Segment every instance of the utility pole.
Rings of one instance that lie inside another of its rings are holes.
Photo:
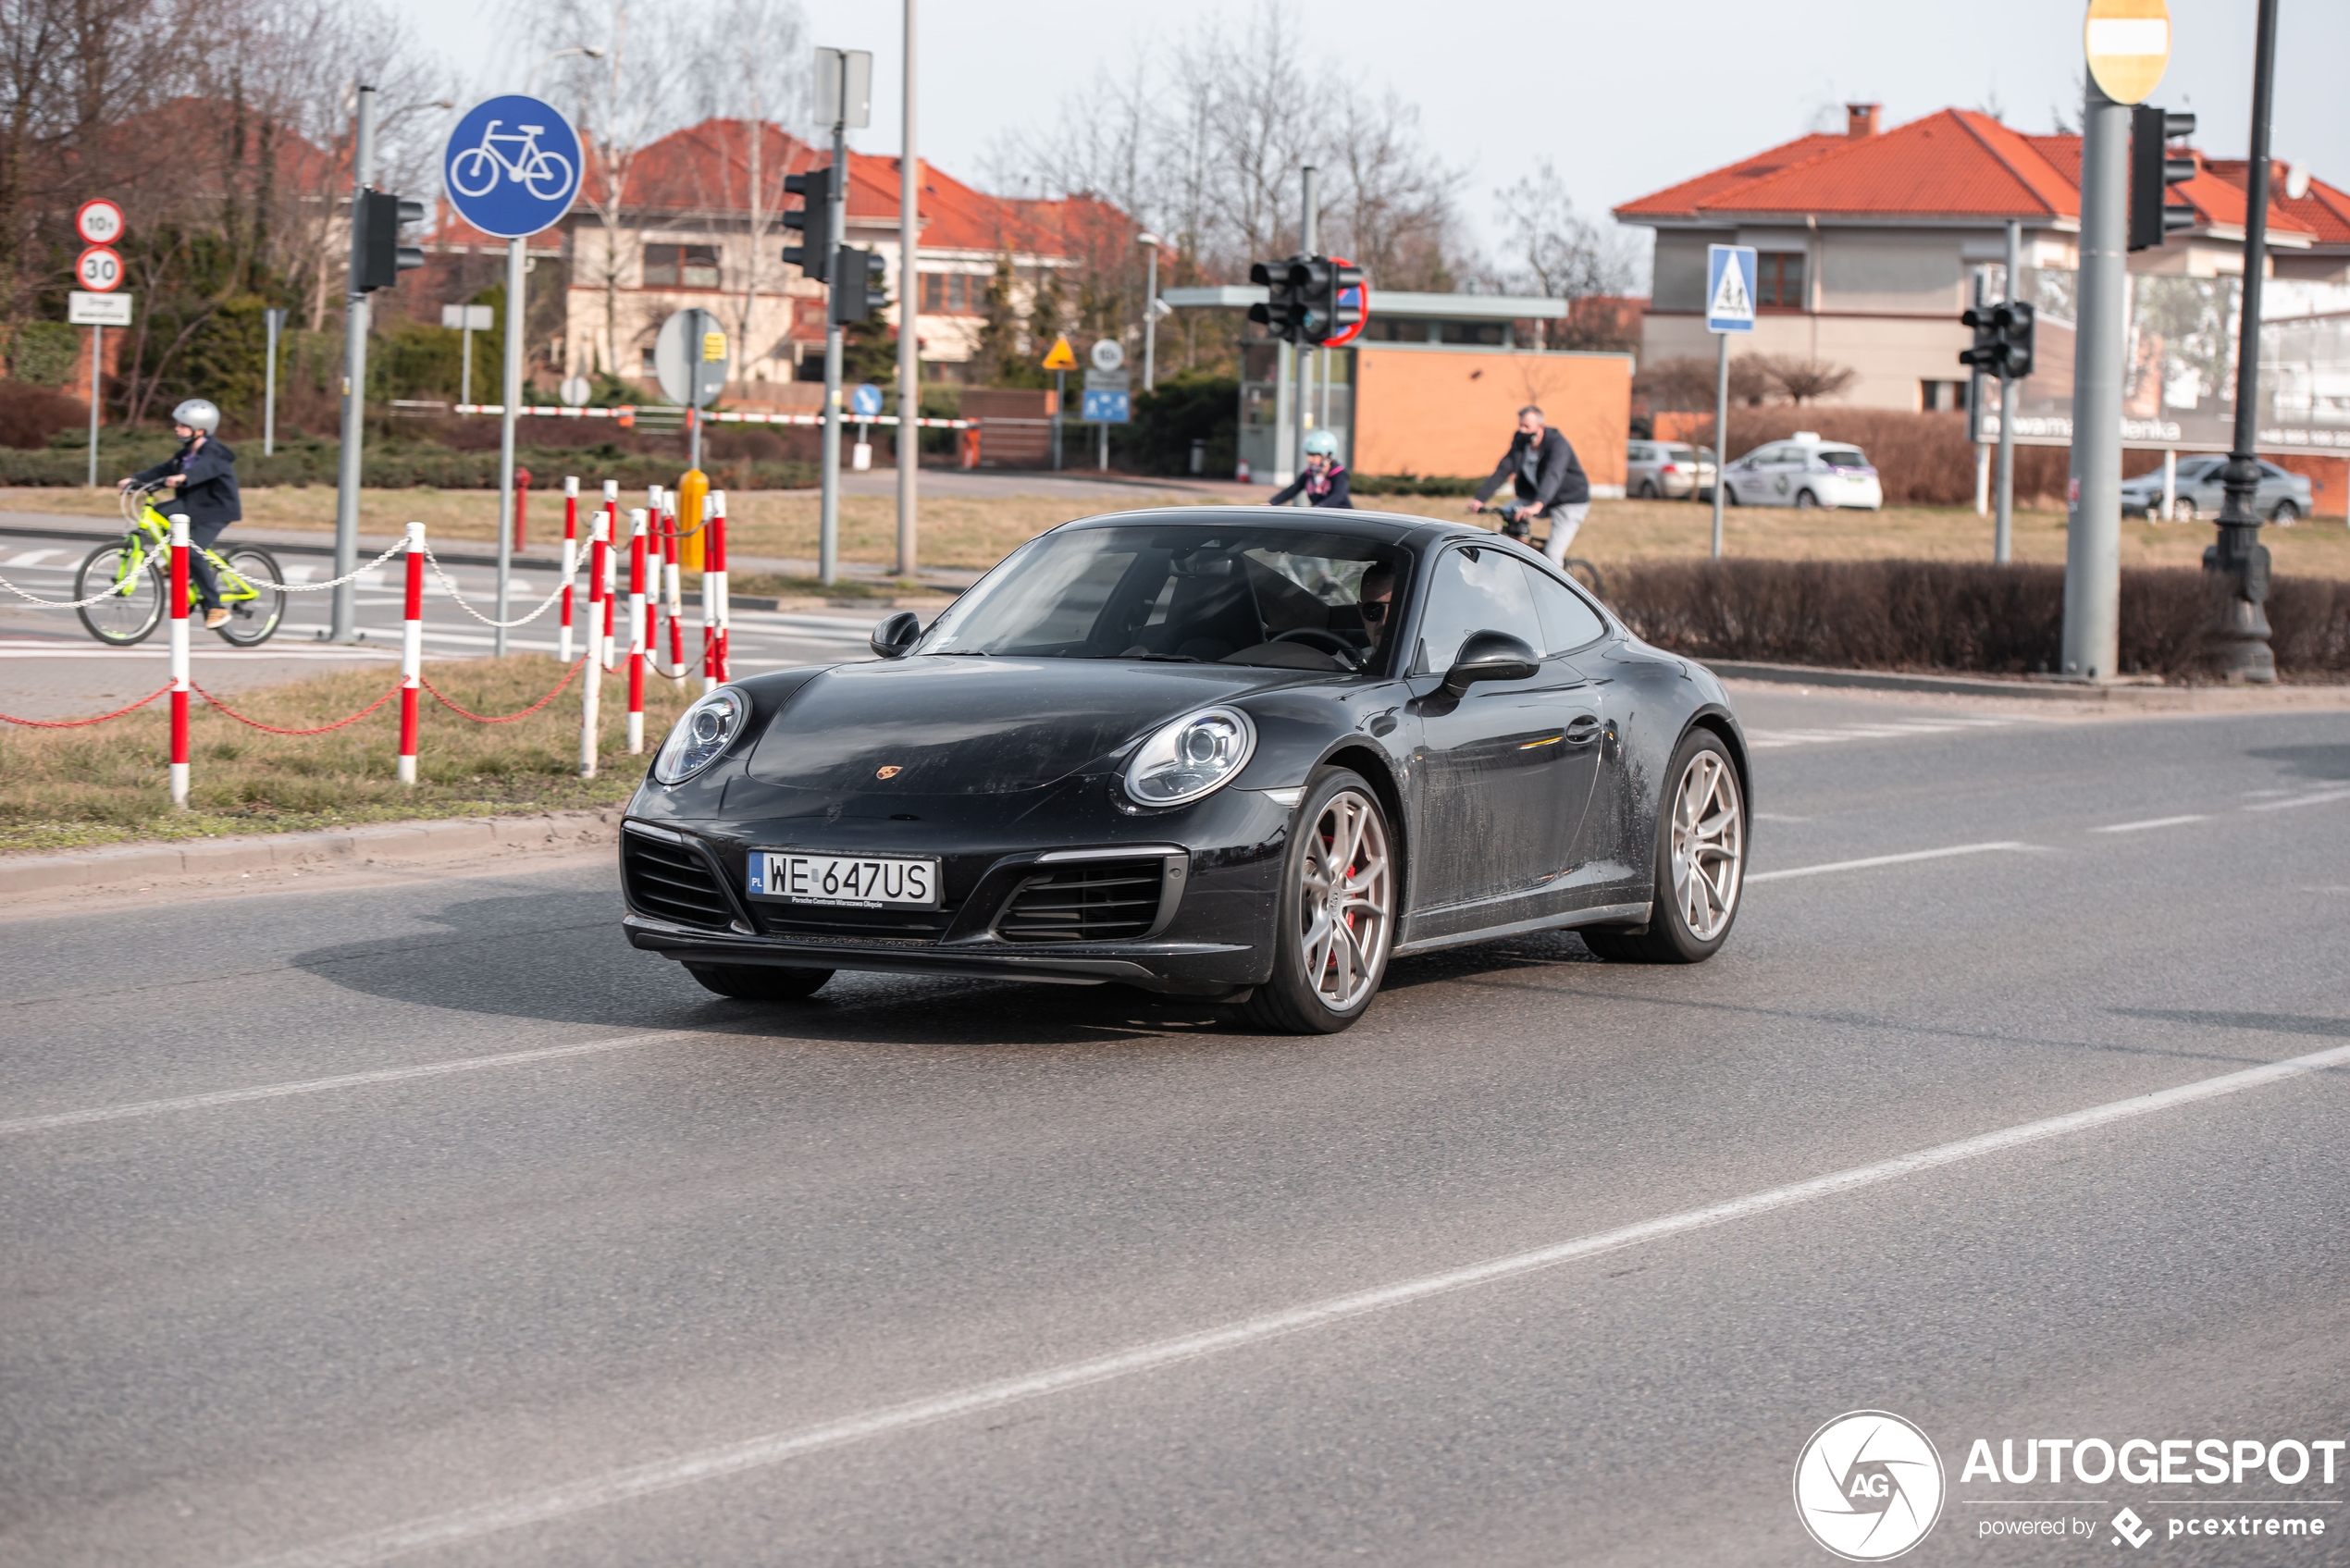
[[[1304,449],[1305,437],[1312,421],[1309,394],[1313,355],[1302,341],[1295,350],[1296,378],[1295,407],[1292,481],[1306,472],[1306,455]],[[1302,171],[1302,215],[1300,235],[1300,253],[1309,257],[1318,253],[1317,168],[1305,165]]]
[[[844,282],[839,271],[845,253],[845,195],[849,174],[845,131],[852,122],[861,128],[870,122],[870,52],[821,48],[816,51],[819,123],[828,110],[832,128],[832,172],[826,193],[829,213],[826,243],[834,249],[826,260],[828,299],[822,422],[821,429],[819,579],[827,586],[837,578],[840,438],[843,414],[841,390],[845,333],[837,305]],[[866,280],[861,273],[855,283],[862,290]]]
[[[899,385],[897,454],[897,574],[904,579],[916,571],[918,549],[917,506],[921,406],[918,321],[920,284],[918,255],[920,177],[916,148],[916,0],[903,0],[903,118],[900,186],[900,247],[898,374]]]
[[[1999,378],[1999,426],[1994,551],[1995,563],[2010,563],[2012,558],[2012,507],[2015,442],[2014,402],[2016,381],[2003,371]],[[2021,220],[2010,219],[2006,226],[2004,300],[2012,302],[2018,300],[2021,252]]]
[[[1138,236],[1138,242],[1146,248],[1146,285],[1144,315],[1144,390],[1147,392],[1155,387],[1155,332],[1159,308],[1157,284],[1157,264],[1160,241],[1155,234],[1145,233]]]
[[[275,409],[278,366],[281,337],[288,312],[282,308],[272,307],[265,310],[265,320],[267,355],[265,372],[265,422],[264,456],[274,455]]]
[[[2084,89],[2078,291],[2067,550],[2060,678],[2092,683],[2115,677],[2119,641],[2119,546],[2121,386],[2126,340],[2128,210],[2131,109],[2109,97],[2092,75]],[[2003,401],[2012,385],[2003,380]],[[2010,424],[2003,408],[2003,436]]]
[[[352,244],[346,300],[346,352],[342,388],[334,571],[343,580],[332,591],[329,638],[340,643],[355,639],[355,587],[348,579],[356,568],[365,391],[369,319],[368,293],[362,286],[363,258],[356,243]],[[359,232],[361,205],[373,176],[377,89],[361,83],[356,90],[351,220],[353,236]]]
[[[2224,496],[2215,545],[2206,549],[2204,567],[2223,593],[2214,634],[2217,667],[2229,684],[2274,684],[2277,678],[2269,622],[2263,608],[2269,586],[2270,552],[2257,541],[2260,524],[2255,502],[2261,471],[2256,454],[2259,410],[2258,365],[2266,242],[2265,223],[2270,191],[2270,127],[2277,25],[2277,0],[2258,0],[2257,33],[2232,450],[2224,472]]]

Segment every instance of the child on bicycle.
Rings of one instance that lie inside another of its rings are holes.
[[[227,526],[242,519],[233,450],[216,438],[221,414],[216,404],[199,398],[182,401],[173,412],[174,430],[183,444],[174,457],[119,481],[118,488],[159,483],[178,492],[168,512],[185,512],[189,520],[192,548],[188,562],[204,610],[204,623],[208,629],[220,627],[230,614],[221,601],[216,577],[204,555]]]
[[[1303,441],[1305,467],[1295,480],[1270,497],[1268,505],[1287,506],[1302,493],[1312,507],[1352,509],[1347,467],[1337,459],[1337,442],[1333,432],[1318,429],[1306,432]]]

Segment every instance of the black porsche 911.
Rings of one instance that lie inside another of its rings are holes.
[[[1604,959],[1697,962],[1721,946],[1738,912],[1749,826],[1747,748],[1719,682],[1702,667],[1642,643],[1540,556],[1492,533],[1415,517],[1253,508],[1199,508],[1107,515],[1057,526],[1012,553],[924,629],[904,611],[874,629],[874,660],[760,673],[717,688],[681,717],[627,810],[620,845],[631,942],[680,961],[709,990],[747,1000],[806,997],[839,969],[1136,986],[1238,1003],[1261,1028],[1332,1032],[1363,1015],[1393,957],[1549,928],[1572,927]]]

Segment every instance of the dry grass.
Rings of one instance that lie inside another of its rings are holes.
[[[464,721],[425,694],[420,726],[419,783],[409,788],[395,780],[399,703],[396,698],[362,722],[324,735],[278,736],[250,729],[196,699],[192,706],[191,810],[173,811],[167,791],[167,721],[163,702],[98,727],[56,731],[9,728],[0,738],[0,849],[52,849],[130,840],[329,828],[365,822],[583,808],[624,802],[635,789],[646,759],[625,754],[625,678],[607,675],[602,695],[601,775],[592,782],[576,777],[581,688],[577,678],[540,711],[517,722],[489,725]],[[316,725],[361,710],[397,682],[396,673],[371,667],[239,694],[229,700],[239,712],[282,727]],[[563,675],[562,666],[543,655],[426,665],[425,677],[454,701],[478,713],[513,713],[542,697]],[[699,688],[698,680],[682,695],[657,679],[648,684],[646,730],[649,750]]]
[[[1744,507],[1725,511],[1725,553],[1765,560],[1990,560],[1993,525],[1968,507],[1893,506],[1878,512]],[[1217,504],[1198,497],[1140,492],[1088,504],[1038,496],[931,497],[923,500],[921,555],[924,565],[984,569],[1033,535],[1079,515],[1148,506]],[[1692,502],[1604,500],[1595,503],[1575,551],[1600,563],[1704,559],[1710,552],[1711,508]],[[431,537],[485,540],[494,537],[494,499],[483,491],[374,490],[362,492],[364,531],[390,538],[410,518],[425,521]],[[816,555],[818,499],[809,492],[736,492],[731,495],[730,548],[736,555],[809,559]],[[2294,527],[2263,530],[2278,574],[2350,579],[2350,531],[2338,522],[2307,520]],[[2214,533],[2208,523],[2165,525],[2126,518],[2121,526],[2122,565],[2196,567]],[[842,499],[841,556],[849,562],[887,565],[895,561],[895,503],[893,498],[851,496]],[[257,527],[331,530],[334,496],[327,489],[247,490],[247,518]],[[2014,550],[2018,561],[2061,563],[2066,531],[2060,511],[2017,512]],[[76,490],[0,488],[0,508],[114,516],[112,496]],[[1365,509],[1469,522],[1463,501],[1453,498],[1367,497]],[[541,541],[560,536],[561,504],[533,503],[531,537]]]

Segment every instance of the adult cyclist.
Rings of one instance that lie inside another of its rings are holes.
[[[1317,429],[1305,433],[1303,443],[1306,467],[1294,482],[1275,493],[1268,501],[1273,506],[1286,506],[1303,492],[1312,507],[1352,509],[1347,468],[1337,460],[1337,440],[1330,430]]]
[[[189,518],[191,544],[188,562],[204,610],[204,624],[217,629],[230,615],[221,601],[217,581],[205,554],[228,525],[241,520],[241,498],[234,467],[235,452],[216,438],[221,414],[216,404],[202,399],[189,399],[173,410],[174,430],[183,445],[167,460],[119,481],[118,489],[158,483],[177,492],[172,509]]]
[[[1478,488],[1467,509],[1472,513],[1487,511],[1487,500],[1505,482],[1513,484],[1517,501],[1503,510],[1505,533],[1522,539],[1528,537],[1528,522],[1548,512],[1552,521],[1545,552],[1554,563],[1564,563],[1567,549],[1590,509],[1589,481],[1571,445],[1560,431],[1546,428],[1542,409],[1530,403],[1518,412],[1517,429],[1509,449],[1494,471]]]

